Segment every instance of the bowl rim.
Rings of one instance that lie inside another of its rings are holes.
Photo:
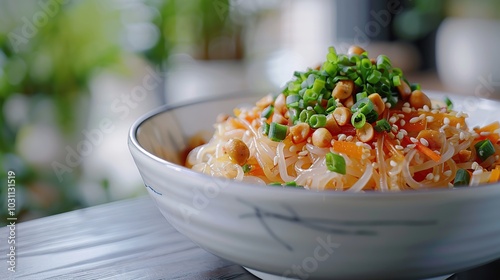
[[[129,148],[132,149],[131,145],[141,153],[150,159],[168,167],[186,173],[191,177],[197,178],[201,180],[214,180],[222,182],[229,180],[239,188],[243,188],[249,191],[255,191],[255,187],[263,187],[261,189],[266,192],[272,192],[276,191],[290,193],[301,193],[301,195],[324,196],[370,197],[389,196],[411,196],[431,194],[443,194],[460,193],[476,191],[491,191],[491,188],[500,188],[500,183],[487,183],[472,187],[454,188],[432,188],[419,190],[397,191],[389,191],[385,192],[377,191],[353,192],[332,190],[312,191],[299,188],[269,188],[255,184],[224,178],[219,178],[200,173],[181,165],[170,162],[151,153],[141,146],[137,138],[138,129],[148,120],[163,113],[180,108],[213,101],[241,98],[246,96],[258,98],[264,95],[249,91],[239,91],[215,96],[208,96],[202,97],[196,100],[187,100],[165,104],[149,111],[138,118],[131,126],[128,134]],[[437,91],[429,91],[431,94],[442,95],[447,93]],[[449,94],[453,98],[453,95]]]

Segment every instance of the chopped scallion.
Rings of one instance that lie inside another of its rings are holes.
[[[447,97],[446,96],[444,100],[447,106],[448,111],[449,110],[452,110],[453,108],[453,102]]]
[[[274,111],[274,106],[272,105],[270,105],[264,109],[263,110],[261,114],[262,117],[267,119],[268,118],[271,116]]]
[[[489,139],[484,140],[480,141],[474,145],[477,154],[479,158],[483,161],[484,161],[489,157],[495,153],[495,149],[493,145]]]
[[[326,165],[329,171],[330,171],[345,175],[346,173],[346,163],[344,157],[340,155],[330,152],[325,155]]]
[[[317,128],[324,127],[326,124],[326,116],[322,114],[313,114],[309,119],[309,125],[313,128]]]
[[[453,185],[456,187],[464,186],[468,186],[470,181],[470,176],[469,172],[465,169],[458,169],[455,176],[454,183]]]
[[[277,142],[281,141],[285,139],[287,134],[287,126],[275,122],[271,122],[269,130],[269,134],[268,137],[273,141],[277,141]]]
[[[358,111],[354,113],[351,118],[351,123],[355,128],[359,129],[363,127],[365,125],[366,121],[366,116],[362,112]]]
[[[389,122],[385,119],[382,119],[377,121],[375,127],[374,125],[374,129],[378,132],[389,132],[391,130],[391,126]]]
[[[264,122],[262,126],[262,131],[264,135],[268,135],[270,126],[267,122]]]

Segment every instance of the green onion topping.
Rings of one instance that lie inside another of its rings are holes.
[[[262,126],[262,131],[264,135],[268,135],[270,127],[270,125],[268,123],[264,122]]]
[[[484,140],[480,141],[474,145],[477,154],[479,158],[483,161],[484,161],[489,157],[495,153],[495,149],[493,145],[489,139]]]
[[[269,131],[268,137],[273,141],[277,141],[278,142],[284,140],[287,134],[287,126],[275,122],[271,122],[270,126]]]
[[[309,125],[313,128],[317,128],[324,127],[326,124],[326,116],[321,114],[313,114],[309,119]]]
[[[451,100],[447,97],[446,96],[444,100],[447,106],[448,111],[449,110],[452,110],[453,108],[453,104]]]
[[[470,176],[469,172],[465,169],[459,169],[456,171],[456,175],[454,181],[454,186],[457,187],[464,186],[468,186],[470,181]]]
[[[359,111],[358,111],[354,113],[351,118],[351,123],[355,128],[359,129],[363,127],[365,125],[366,121],[366,116],[362,113]]]
[[[374,125],[374,129],[378,132],[387,132],[391,131],[391,126],[389,122],[385,119],[382,119],[377,121],[375,127]]]
[[[269,118],[274,111],[274,106],[272,105],[270,105],[264,109],[261,114],[262,117],[267,119],[268,118]]]
[[[344,157],[340,155],[330,152],[325,155],[326,165],[329,171],[330,171],[345,175],[346,173],[346,163]]]

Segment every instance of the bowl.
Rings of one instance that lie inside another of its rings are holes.
[[[351,193],[328,191],[319,192],[302,189],[267,187],[207,176],[182,166],[182,155],[190,137],[201,131],[211,134],[216,117],[221,112],[231,113],[233,108],[242,104],[254,104],[258,96],[246,93],[188,103],[164,106],[140,118],[131,128],[129,136],[129,147],[148,192],[167,221],[181,233],[206,250],[222,258],[243,266],[259,277],[272,279],[418,279],[439,276],[462,271],[500,258],[500,184],[494,184],[456,189],[445,189],[384,193],[377,192]],[[457,108],[475,112],[472,122],[499,120],[498,103],[476,101],[471,105],[462,97],[451,97]],[[430,96],[441,98],[444,94],[435,93]]]

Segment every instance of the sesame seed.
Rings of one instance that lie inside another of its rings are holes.
[[[410,105],[408,102],[407,103],[406,101],[403,105],[403,107],[408,107],[409,109]]]
[[[426,118],[427,122],[433,122],[434,121],[434,117],[432,116],[427,116]]]
[[[459,138],[460,140],[464,140],[465,138],[465,134],[462,130],[459,134]]]
[[[429,112],[430,110],[429,106],[428,105],[424,105],[423,108],[424,111]]]
[[[403,150],[404,148],[400,145],[395,145],[395,148],[398,150]]]
[[[402,135],[408,135],[408,133],[405,129],[401,129],[400,132],[404,134]]]
[[[391,129],[393,132],[397,132],[399,129],[397,125],[393,124]]]
[[[373,149],[372,148],[369,144],[365,143],[362,143],[364,148],[368,149],[369,150]]]
[[[443,122],[445,125],[449,125],[450,123],[450,119],[447,117],[446,116],[443,120]]]
[[[352,137],[351,135],[347,137],[346,140],[346,141],[350,141],[349,142],[353,140],[353,135]]]
[[[484,131],[482,132],[480,132],[480,136],[488,136],[492,133],[490,132],[488,132]]]
[[[414,123],[418,122],[420,120],[419,117],[414,117],[410,119],[409,122],[413,124]]]
[[[398,139],[402,140],[404,138],[404,134],[400,131],[399,131],[396,136]]]
[[[355,143],[357,147],[361,147],[363,144],[363,142],[358,141]]]
[[[300,152],[297,154],[300,156],[307,156],[308,152],[307,150],[304,150]]]
[[[443,175],[447,176],[445,177],[450,177],[452,173],[452,171],[450,170],[446,170],[448,171],[443,172]]]
[[[392,107],[391,103],[387,103],[389,102],[385,103],[386,108],[390,109]]]
[[[426,179],[428,180],[432,180],[434,178],[434,174],[433,173],[429,173],[426,175]]]
[[[410,141],[414,142],[412,143],[417,143],[419,140],[418,139],[414,137],[410,137]]]
[[[430,112],[434,114],[440,113],[438,112],[440,111],[435,109]]]
[[[476,162],[473,162],[471,166],[472,169],[476,170],[479,166],[480,165]]]
[[[392,125],[393,124],[397,121],[397,117],[393,116],[389,118],[389,121]]]
[[[471,174],[474,175],[479,175],[483,173],[483,170],[481,169],[477,169]]]
[[[438,155],[442,154],[441,153],[440,151],[436,150],[432,151]]]
[[[347,136],[344,134],[339,134],[338,137],[338,141],[344,141],[345,140]]]
[[[419,117],[420,120],[422,120],[427,116],[424,114],[420,114]]]
[[[402,126],[405,126],[406,122],[403,118],[400,122],[401,127]]]
[[[398,114],[396,115],[400,118],[404,118],[406,116],[403,114]]]
[[[391,160],[390,163],[391,166],[393,167],[397,166],[397,163],[393,160]]]
[[[404,113],[410,113],[411,112],[411,108],[407,107],[403,107],[402,110]]]
[[[438,174],[436,174],[433,179],[434,182],[438,182],[440,178],[440,175]]]
[[[428,141],[424,138],[420,138],[420,143],[424,145],[424,146],[428,146],[429,145]]]
[[[408,148],[412,149],[416,147],[416,144],[409,144],[408,146],[407,144],[407,148]]]
[[[455,127],[457,128],[455,129],[460,129],[461,128],[461,124],[459,123],[457,123]]]

